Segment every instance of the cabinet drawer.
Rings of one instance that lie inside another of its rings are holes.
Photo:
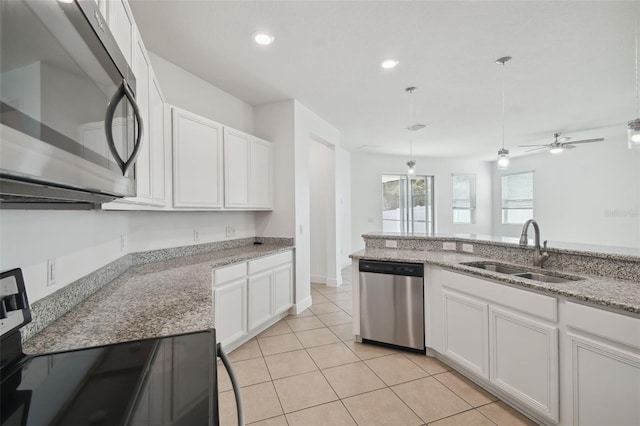
[[[265,257],[248,262],[249,273],[250,275],[256,273],[287,263],[292,262],[293,257],[292,255],[292,251],[288,251],[286,252]]]
[[[219,286],[226,283],[239,279],[246,277],[247,273],[247,262],[241,263],[225,267],[214,270],[214,286]]]
[[[566,311],[567,325],[573,329],[582,330],[595,335],[620,343],[630,346],[636,349],[640,350],[640,319],[634,318],[619,314],[591,307],[570,302],[566,302]]]
[[[443,286],[463,292],[483,299],[492,302],[506,306],[512,309],[554,322],[558,321],[557,310],[557,301],[555,298],[523,290],[462,274],[449,271],[443,271],[442,276],[442,280]]]

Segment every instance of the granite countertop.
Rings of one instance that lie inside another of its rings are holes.
[[[581,277],[581,280],[562,283],[546,283],[494,272],[461,264],[461,262],[486,261],[491,259],[454,252],[412,250],[404,249],[382,249],[368,248],[352,254],[351,258],[356,259],[406,262],[413,263],[427,263],[509,284],[518,287],[553,295],[563,296],[568,298],[627,312],[640,315],[640,283],[632,281],[570,273],[568,274],[552,270],[519,265],[514,266],[557,276]],[[495,263],[510,265],[500,260]]]
[[[216,268],[293,249],[292,244],[280,243],[245,246],[215,251],[134,266],[89,297],[79,305],[34,336],[23,343],[25,353],[39,353],[74,349],[179,333],[209,329],[214,326],[211,271]]]

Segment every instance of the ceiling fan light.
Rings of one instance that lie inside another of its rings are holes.
[[[640,118],[633,120],[628,122],[628,149],[640,149]]]
[[[558,154],[562,153],[564,149],[563,148],[562,146],[551,146],[549,150],[550,153],[553,154]]]
[[[507,169],[509,165],[510,160],[509,155],[509,151],[503,148],[498,151],[497,167],[502,170]]]

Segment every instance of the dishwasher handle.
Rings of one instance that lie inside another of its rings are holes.
[[[424,277],[424,264],[412,263],[405,263],[391,262],[367,260],[359,260],[359,271],[362,272],[402,276]]]

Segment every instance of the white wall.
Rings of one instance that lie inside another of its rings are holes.
[[[501,225],[501,174],[534,170],[534,217],[539,224],[543,240],[625,247],[640,247],[640,150],[628,150],[623,127],[619,132],[612,134],[601,143],[585,144],[557,155],[551,155],[545,149],[539,154],[513,158],[507,171],[494,169],[494,231],[496,235],[520,236],[522,225]],[[529,237],[533,238],[533,230],[529,230]]]
[[[155,73],[167,102],[220,123],[248,133],[254,134],[253,113],[253,106],[236,98],[152,52],[148,52]]]
[[[339,232],[341,236],[340,241],[340,268],[344,268],[352,264],[349,256],[352,252],[351,247],[351,153],[340,147],[336,147],[336,186],[338,202],[339,216],[340,220],[338,222]]]
[[[335,166],[334,162],[335,154],[333,147],[329,147],[319,142],[311,141],[309,148],[310,202],[310,236],[311,240],[310,259],[311,282],[327,284],[327,257],[331,255],[327,241],[330,233],[336,233],[335,229],[328,229],[329,219],[333,205],[332,198],[334,194],[334,186]]]
[[[295,238],[295,194],[294,181],[295,177],[294,162],[294,100],[288,100],[255,107],[255,134],[260,137],[272,142],[273,156],[273,177],[274,181],[273,190],[273,212],[256,212],[256,230],[258,236],[265,236]]]
[[[416,175],[434,175],[436,234],[466,233],[491,235],[492,228],[492,163],[472,160],[439,158],[416,158]],[[382,231],[382,197],[381,174],[406,174],[406,157],[351,152],[351,209],[352,213],[351,232],[351,242],[353,252],[364,248],[362,234]],[[452,173],[476,174],[477,208],[477,217],[476,224],[469,225],[453,224],[452,217]]]

